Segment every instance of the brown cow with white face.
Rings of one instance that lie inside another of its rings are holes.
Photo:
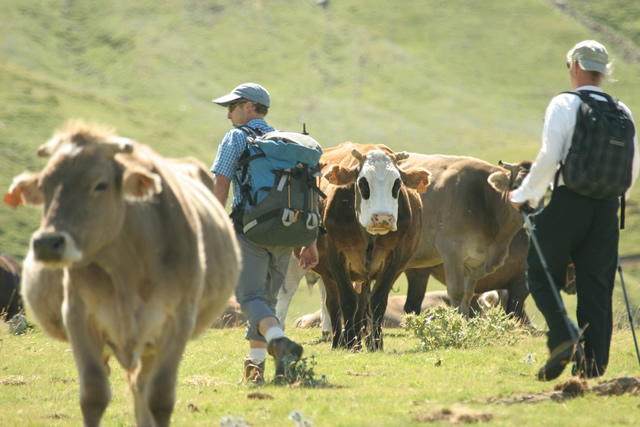
[[[422,219],[422,208],[419,193],[426,191],[429,184],[430,174],[424,167],[402,168],[397,166],[398,161],[405,157],[406,153],[395,153],[384,145],[364,145],[348,142],[336,147],[326,149],[320,161],[323,175],[319,188],[328,196],[319,203],[327,234],[318,237],[318,248],[320,255],[320,263],[315,269],[322,277],[327,293],[327,304],[333,330],[333,349],[342,346],[359,349],[361,334],[364,328],[368,334],[367,345],[370,350],[382,349],[382,320],[391,286],[417,246]],[[354,289],[353,282],[362,289],[359,296]],[[374,319],[367,325],[366,318]],[[344,322],[344,336],[341,330]]]
[[[10,204],[45,204],[40,228],[33,234],[29,258],[32,277],[25,287],[32,285],[42,276],[42,266],[62,272],[63,298],[61,315],[64,328],[72,347],[79,375],[80,401],[85,425],[98,425],[111,396],[106,361],[112,354],[128,373],[138,425],[168,425],[175,401],[175,388],[178,366],[187,342],[208,328],[222,311],[236,284],[241,259],[234,232],[226,214],[207,186],[143,145],[117,136],[108,130],[78,121],[71,123],[39,149],[39,154],[51,157],[42,172],[17,176],[4,200]],[[25,290],[26,299],[33,310],[56,310],[40,301],[47,293]],[[53,276],[54,283],[61,276]]]
[[[406,269],[422,268],[443,265],[447,289],[453,306],[465,315],[469,315],[469,304],[474,293],[478,292],[476,285],[478,280],[495,272],[504,262],[513,238],[523,228],[523,218],[508,201],[508,192],[518,186],[531,167],[531,162],[525,161],[508,168],[499,167],[472,157],[412,154],[408,158],[399,162],[399,166],[410,168],[421,167],[429,169],[432,174],[432,182],[427,193],[421,195],[423,206],[423,222],[420,238],[420,243]]]

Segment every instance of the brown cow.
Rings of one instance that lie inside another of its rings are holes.
[[[202,181],[184,173],[146,146],[117,136],[108,130],[75,120],[39,149],[39,154],[52,157],[41,172],[16,177],[4,201],[10,204],[45,204],[40,228],[32,236],[29,279],[25,284],[25,297],[34,311],[45,305],[40,299],[49,297],[45,291],[30,292],[29,287],[42,276],[41,267],[61,270],[64,290],[62,312],[66,335],[70,340],[79,375],[80,401],[85,425],[98,425],[111,397],[106,361],[113,354],[127,372],[134,399],[137,425],[168,425],[175,402],[175,388],[178,366],[188,340],[205,331],[222,311],[237,282],[240,254],[231,224],[225,212]]]
[[[423,205],[423,225],[421,229],[420,244],[405,269],[432,267],[442,264],[446,278],[447,290],[454,306],[464,315],[468,315],[472,295],[480,290],[475,288],[478,280],[496,271],[505,261],[513,238],[523,227],[523,218],[507,200],[508,191],[517,187],[529,170],[531,162],[525,161],[508,170],[471,157],[413,154],[398,163],[403,167],[413,168],[422,167],[432,171],[432,181],[429,191],[421,196]]]
[[[400,168],[395,164],[407,153],[395,153],[384,145],[362,145],[348,142],[339,146],[326,149],[320,161],[324,177],[320,184],[321,189],[327,196],[319,205],[327,233],[318,238],[320,262],[315,269],[321,276],[327,290],[327,305],[333,330],[332,348],[342,347],[359,348],[363,327],[368,326],[367,347],[371,350],[383,349],[382,332],[382,320],[386,307],[388,295],[392,285],[417,246],[422,217],[422,207],[418,192],[424,192],[429,184],[430,173],[422,167]],[[362,290],[359,295],[354,291],[353,282],[360,284]],[[366,325],[366,318],[372,319],[371,325]]]
[[[20,291],[21,271],[19,266],[10,256],[0,253],[0,321],[8,321],[22,311],[22,299]]]

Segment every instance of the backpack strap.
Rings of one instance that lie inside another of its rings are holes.
[[[248,169],[248,163],[254,159],[261,157],[265,157],[265,155],[261,148],[255,143],[255,138],[256,138],[264,134],[261,130],[252,128],[246,125],[238,125],[236,128],[241,130],[247,134],[247,145],[244,150],[238,161],[238,167],[242,168],[242,172],[240,181],[243,183],[242,193],[250,198],[249,186],[245,182],[247,177]],[[249,149],[249,144],[250,144],[257,149],[257,154],[251,155]],[[246,202],[246,198],[242,203]]]

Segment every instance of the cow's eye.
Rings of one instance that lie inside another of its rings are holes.
[[[397,199],[398,197],[401,186],[402,183],[400,179],[396,179],[393,186],[392,190],[392,194],[393,198]]]
[[[363,199],[368,200],[370,196],[370,190],[368,182],[365,177],[361,177],[358,181],[358,185]]]
[[[94,193],[98,193],[106,190],[108,186],[108,183],[106,182],[100,182],[95,186],[94,191]]]

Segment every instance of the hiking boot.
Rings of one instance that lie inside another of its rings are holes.
[[[541,381],[548,381],[556,379],[563,372],[565,368],[574,358],[576,351],[576,346],[573,340],[567,340],[555,347],[552,351],[549,358],[543,367],[539,371],[536,378]]]
[[[274,357],[276,369],[275,376],[278,377],[284,377],[285,373],[285,363],[289,363],[289,368],[293,367],[301,357],[303,352],[303,347],[291,340],[285,337],[274,339],[268,343],[267,349],[269,354]]]
[[[244,364],[243,383],[264,383],[264,376],[265,360],[259,363],[255,363],[252,359],[244,358]]]

